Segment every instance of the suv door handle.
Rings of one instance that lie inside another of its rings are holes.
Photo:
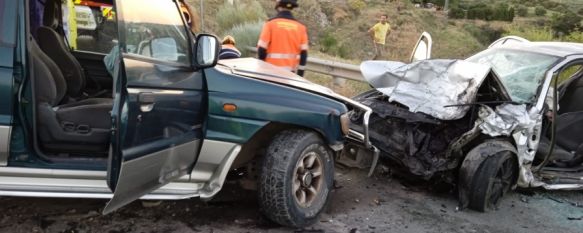
[[[148,92],[144,92],[146,93],[140,93],[138,96],[138,102],[140,105],[140,110],[143,112],[151,112],[154,106],[156,97],[154,93]]]
[[[150,92],[146,92],[144,93],[140,93],[138,96],[138,102],[142,104],[153,104],[155,101],[155,94],[154,94]]]

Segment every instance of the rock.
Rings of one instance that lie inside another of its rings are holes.
[[[374,199],[374,203],[378,206],[382,205],[381,204],[381,200],[377,199]]]

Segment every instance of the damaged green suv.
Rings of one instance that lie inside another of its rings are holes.
[[[218,61],[219,43],[216,37],[204,34],[194,35],[187,24],[178,1],[105,0],[85,1],[84,10],[76,12],[73,0],[2,0],[0,7],[0,196],[88,198],[112,198],[103,211],[109,213],[137,199],[159,199],[212,198],[222,187],[229,171],[243,172],[256,181],[262,211],[273,221],[287,226],[303,226],[314,222],[329,199],[334,177],[334,157],[343,147],[344,139],[349,133],[347,112],[355,107],[365,111],[370,109],[305,80],[300,77],[258,60],[249,58]],[[85,51],[80,48],[107,48],[109,54],[99,51]],[[85,20],[91,22],[75,22],[75,14]],[[75,24],[84,29],[75,31]]]

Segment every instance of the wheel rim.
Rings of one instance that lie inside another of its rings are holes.
[[[300,206],[305,208],[311,206],[312,202],[316,199],[321,190],[323,178],[323,163],[316,152],[308,152],[301,156],[301,157],[298,161],[294,170],[293,187],[292,188],[295,200]]]
[[[492,207],[497,207],[501,199],[511,187],[513,182],[514,176],[514,164],[512,159],[506,159],[501,165],[498,170],[491,184],[490,194],[488,198],[488,204]]]

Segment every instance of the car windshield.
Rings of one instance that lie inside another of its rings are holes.
[[[531,52],[508,49],[489,49],[467,59],[468,61],[491,66],[499,77],[514,101],[522,103],[528,103],[532,102],[537,92],[539,86],[544,79],[546,71],[560,58],[557,57]]]

